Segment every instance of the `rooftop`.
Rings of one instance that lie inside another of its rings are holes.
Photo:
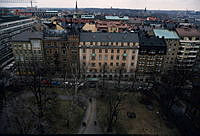
[[[171,31],[164,29],[155,29],[153,30],[156,37],[157,36],[160,38],[164,37],[164,39],[179,39],[179,37],[175,31]]]
[[[1,16],[0,19],[0,24],[9,22],[16,21],[24,19],[28,19],[28,17],[12,16]]]
[[[139,42],[138,33],[110,33],[94,32],[96,33],[92,32],[87,32],[89,33],[84,32],[82,33],[80,33],[80,42]]]
[[[190,37],[195,36],[196,37],[200,37],[200,31],[199,31],[196,29],[194,28],[190,28],[187,27],[183,28],[177,28],[176,30],[179,36],[185,37],[183,36]]]
[[[42,39],[43,37],[43,33],[41,32],[24,32],[22,33],[21,33],[15,36],[12,40],[12,41],[17,42],[31,41],[29,40],[31,39]]]
[[[141,35],[140,38],[140,44],[141,48],[143,45],[143,47],[145,46],[149,46],[149,47],[153,46],[156,47],[154,46],[159,47],[166,46],[166,44],[164,40],[165,39],[161,39],[155,36],[153,36]]]
[[[105,19],[112,20],[129,20],[129,17],[127,16],[122,17],[116,16],[105,16]]]

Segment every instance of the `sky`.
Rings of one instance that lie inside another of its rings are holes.
[[[153,9],[158,10],[199,10],[200,12],[200,0],[77,0],[78,2],[78,8],[109,8],[112,6],[113,8],[117,8],[136,9],[143,9],[146,7],[151,10]],[[38,2],[33,4],[36,5],[39,7],[49,7],[68,8],[74,8],[76,0],[35,0]],[[29,6],[31,5],[29,3],[23,4],[4,4],[0,3],[0,6],[26,6],[24,7]],[[2,0],[0,0],[1,3]]]

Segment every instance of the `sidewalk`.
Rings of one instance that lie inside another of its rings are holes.
[[[89,102],[86,113],[85,114],[85,118],[84,116],[83,122],[87,123],[86,124],[86,127],[85,127],[81,125],[80,129],[79,130],[78,134],[102,134],[102,132],[99,126],[99,124],[96,117],[96,99],[94,98],[92,98],[92,102],[87,101]],[[96,126],[94,123],[96,120]]]

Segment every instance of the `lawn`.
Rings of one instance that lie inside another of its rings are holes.
[[[47,134],[66,134],[77,133],[84,115],[84,109],[75,104],[72,104],[72,101],[62,100],[57,97],[56,99],[56,103],[50,104],[49,103],[47,107],[45,110],[45,114],[44,119],[46,124],[47,124],[48,128],[45,128]],[[26,105],[29,107],[34,107],[36,108],[32,108],[34,112],[37,109],[35,103],[34,105],[34,101],[35,97],[31,95],[31,91],[27,89],[27,91],[22,95],[16,96],[18,102],[17,106],[21,107],[25,107],[23,106]],[[19,115],[18,114],[22,115],[22,120],[26,120],[27,118],[31,120],[34,118],[31,113],[27,108],[24,108],[23,112],[22,114],[20,110],[18,110],[18,112],[13,111],[13,114],[17,114],[12,116],[14,117]],[[51,92],[55,92],[52,94],[62,95],[66,95],[65,91],[61,88],[47,88],[47,92],[51,94]],[[13,134],[17,134],[20,133],[19,130],[14,131],[16,132],[12,131]],[[10,134],[11,130],[8,130],[8,134]],[[30,121],[31,124],[34,124],[34,119],[33,122]],[[11,115],[10,121],[11,120],[13,120]],[[10,108],[13,108],[12,104]],[[13,123],[13,127],[15,127],[14,125]]]
[[[139,102],[139,101],[141,97],[138,93],[129,93],[125,98],[122,103],[121,108],[119,115],[118,120],[116,124],[113,128],[113,133],[122,134],[143,134],[162,135],[179,135],[179,134],[176,128],[171,129],[167,127],[166,122],[167,121],[162,120],[156,113],[158,110],[157,106],[154,106],[154,110],[153,111],[149,111],[146,107],[146,106],[140,103]],[[97,116],[102,128],[104,128],[101,130],[106,130],[107,123],[106,118],[106,110],[107,112],[105,100],[101,98],[99,98],[97,102]],[[136,118],[131,119],[127,117],[127,112],[133,112],[136,114]]]

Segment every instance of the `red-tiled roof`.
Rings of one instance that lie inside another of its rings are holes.
[[[200,37],[200,31],[196,30],[198,29],[192,28],[177,28],[176,30],[179,36],[184,37],[182,36],[193,37],[193,36],[196,37]]]

